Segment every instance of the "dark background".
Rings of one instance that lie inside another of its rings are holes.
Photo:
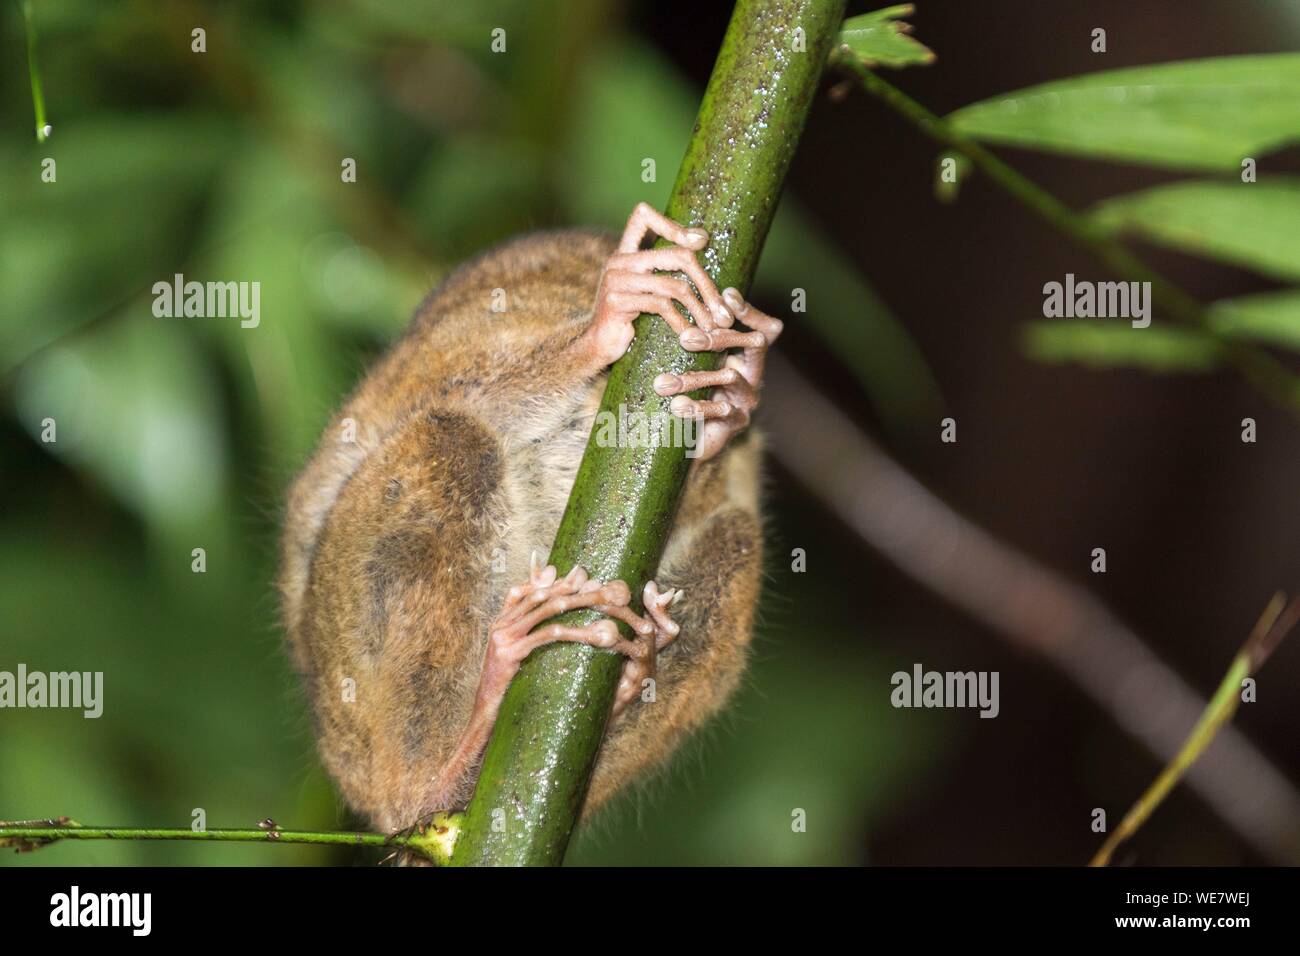
[[[272,582],[278,502],[331,407],[399,328],[428,285],[463,256],[523,229],[588,221],[614,228],[638,197],[662,204],[730,11],[726,3],[554,3],[40,4],[41,58],[54,133],[49,145],[32,144],[20,17],[3,10],[0,282],[0,462],[0,668],[104,670],[107,712],[96,722],[58,711],[0,712],[0,820],[66,813],[88,823],[185,826],[198,806],[212,825],[251,825],[267,815],[292,828],[353,826],[315,762],[304,704],[280,649]],[[819,96],[785,195],[889,307],[938,381],[939,394],[863,394],[861,375],[796,315],[780,348],[864,428],[964,515],[1099,596],[1202,694],[1211,693],[1269,596],[1300,583],[1297,422],[1229,373],[1177,377],[1041,365],[1021,353],[1019,330],[1042,312],[1041,284],[1066,274],[1108,279],[1083,253],[977,175],[952,205],[933,198],[935,144],[856,90],[842,100]],[[1104,806],[1114,824],[1160,766],[1053,668],[968,619],[879,558],[774,463],[770,483],[773,559],[751,679],[729,713],[657,778],[577,838],[571,861],[611,863],[1081,864],[1097,848],[1089,813]],[[938,62],[887,77],[938,113],[1052,78],[1169,60],[1295,49],[1300,17],[1293,2],[1062,3],[924,3],[911,20]],[[1269,862],[1180,787],[1118,859],[1141,864]],[[315,848],[81,844],[48,848],[21,863],[328,863],[372,859]],[[263,320],[255,331],[218,319],[160,320],[149,315],[148,285],[179,270],[198,278],[261,279]],[[1296,642],[1277,651],[1236,721],[1292,779],[1300,778]],[[889,674],[919,661],[929,669],[1001,671],[1001,716],[889,708]],[[1074,207],[1178,177],[1153,170],[1002,149],[1007,160]],[[1204,301],[1269,288],[1249,274],[1143,248],[1147,260]],[[768,312],[788,313],[789,285],[811,262],[773,260],[770,245],[753,296]],[[809,274],[810,301],[824,321],[853,323],[873,304],[817,297],[819,274]],[[46,154],[59,158],[59,185],[42,187],[35,172]],[[493,59],[487,31],[502,25],[515,52]],[[358,157],[358,186],[338,184],[338,157]],[[59,450],[38,441],[45,413],[59,418]],[[637,157],[659,156],[659,183],[641,184]],[[1296,150],[1266,157],[1260,169],[1296,171]],[[958,419],[957,445],[937,441],[941,414]],[[208,54],[189,53],[191,26],[208,27]],[[1089,553],[1105,546],[1109,572],[1089,574]],[[792,574],[785,554],[806,548],[808,573]],[[208,573],[189,573],[194,546],[208,548]],[[1238,440],[1244,416],[1259,421],[1257,444]],[[1108,53],[1090,53],[1090,31],[1107,28]],[[794,807],[808,810],[808,833],[789,833]],[[674,145],[637,139],[669,123]]]

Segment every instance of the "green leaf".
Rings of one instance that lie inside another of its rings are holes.
[[[844,20],[836,47],[846,47],[866,65],[898,69],[910,66],[928,65],[934,61],[936,54],[910,35],[911,26],[900,19],[912,15],[916,8],[911,4],[900,4]]]
[[[1096,73],[1038,85],[964,107],[947,117],[958,131],[972,137],[1005,144],[1178,169],[1209,170],[1237,169],[1245,157],[1255,157],[1300,139],[1300,54],[1287,53],[1202,59]]]
[[[1215,332],[1227,337],[1253,339],[1300,350],[1300,288],[1229,299],[1214,302],[1209,311],[1210,323]]]
[[[1271,277],[1289,280],[1300,279],[1300,179],[1274,179],[1267,182],[1252,183],[1203,181],[1180,182],[1101,202],[1092,214],[1095,223],[1113,232],[1126,231],[1167,247],[1248,268]]]
[[[0,323],[0,371],[7,372],[56,339],[97,318],[111,314],[180,264],[192,246],[190,236],[207,190],[222,167],[223,150],[242,146],[238,131],[218,115],[192,110],[187,115],[107,112],[68,124],[37,153],[0,148],[0,288],[4,291],[4,321]],[[57,181],[45,183],[36,173],[45,154],[56,161]],[[149,200],[147,216],[141,213],[142,196]]]
[[[1024,348],[1029,357],[1051,364],[1076,362],[1091,368],[1133,367],[1155,372],[1206,372],[1216,367],[1220,357],[1220,346],[1212,337],[1201,333],[1183,329],[1152,327],[1136,329],[1127,323],[1110,320],[1052,320],[1031,323],[1025,327]]]

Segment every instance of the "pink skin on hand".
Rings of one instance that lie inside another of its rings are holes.
[[[602,369],[624,355],[634,336],[633,322],[642,312],[661,316],[677,334],[686,351],[723,351],[737,347],[742,351],[728,355],[717,371],[659,375],[654,381],[655,392],[664,397],[679,396],[669,405],[673,415],[702,421],[698,458],[703,461],[717,454],[731,437],[746,427],[758,403],[766,351],[782,332],[783,322],[752,307],[734,287],[720,291],[696,260],[694,252],[704,248],[709,238],[705,230],[682,227],[643,202],[632,212],[616,253],[607,260],[598,291],[591,325],[579,343],[593,364]],[[675,243],[675,248],[640,250],[641,243],[652,233]],[[693,400],[685,393],[702,388],[712,388],[708,400]],[[732,329],[737,318],[752,331],[743,332]],[[683,308],[693,321],[687,322],[677,307]],[[684,278],[663,272],[682,273]]]

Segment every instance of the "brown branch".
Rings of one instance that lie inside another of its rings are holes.
[[[1142,639],[1083,588],[1066,581],[955,512],[892,459],[785,362],[774,357],[769,366],[770,397],[763,417],[775,456],[863,540],[914,579],[1015,644],[1046,657],[1163,764],[1174,758],[1207,701],[1147,647]],[[1300,792],[1239,729],[1227,725],[1186,780],[1225,822],[1262,854],[1287,863],[1300,863]]]

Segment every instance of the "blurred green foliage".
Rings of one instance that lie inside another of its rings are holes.
[[[459,260],[519,231],[578,222],[616,227],[639,198],[662,205],[688,133],[698,95],[655,50],[623,32],[615,4],[510,2],[164,3],[69,0],[35,5],[52,139],[33,142],[19,7],[3,3],[0,98],[0,376],[3,516],[0,537],[0,669],[104,671],[105,712],[97,721],[70,711],[0,711],[0,820],[66,814],[90,824],[185,826],[202,807],[209,826],[247,826],[269,815],[287,827],[328,829],[350,824],[314,758],[306,709],[280,644],[274,588],[278,510],[284,488],[334,407],[435,281]],[[859,654],[864,622],[844,610],[820,616],[765,615],[752,679],[731,714],[668,773],[580,838],[574,859],[591,862],[809,863],[861,861],[865,827],[931,759],[942,719],[891,723],[880,711],[888,669]],[[840,253],[788,202],[759,276],[776,289],[815,284],[819,297],[802,321],[832,345],[896,427],[930,419],[938,399],[915,347]],[[53,846],[17,861],[27,864],[113,863],[268,864],[367,861],[372,857],[317,848],[110,843]],[[188,279],[261,282],[261,324],[242,329],[238,318],[155,318],[150,286],[179,272]],[[802,607],[844,608],[839,600],[774,561],[783,600]],[[808,811],[808,834],[791,833],[793,808]],[[507,53],[490,52],[492,28],[507,29]],[[658,181],[642,182],[641,159],[656,157]],[[340,182],[343,158],[356,159],[357,183]],[[192,549],[206,549],[206,573],[191,572]],[[191,30],[206,29],[206,53],[191,51]],[[56,162],[57,182],[40,179],[46,157]],[[42,440],[45,419],[54,419],[57,441]],[[792,513],[777,516],[787,530],[804,524]]]
[[[1300,101],[1295,94],[1300,85],[1300,54],[1274,54],[1211,58],[1089,73],[1005,94],[959,109],[948,118],[959,132],[989,142],[1184,170],[1233,171],[1245,156],[1259,156],[1295,142],[1300,133]]]
[[[1045,83],[972,104],[949,115],[948,122],[962,135],[992,143],[1183,170],[1233,173],[1232,178],[1179,181],[1105,200],[1091,212],[1086,227],[1111,238],[1129,234],[1182,252],[1249,269],[1276,280],[1295,282],[1300,277],[1300,184],[1295,177],[1261,172],[1260,158],[1300,140],[1300,55],[1286,53],[1209,58],[1098,72]],[[1160,372],[1205,371],[1219,364],[1224,339],[1256,339],[1265,344],[1294,348],[1300,340],[1300,315],[1295,308],[1296,290],[1216,303],[1197,328],[1127,330],[1091,322],[1037,322],[1025,329],[1024,344],[1030,357],[1049,362],[1075,361],[1091,367],[1129,366]]]
[[[1154,243],[1253,270],[1281,281],[1300,281],[1300,178],[1272,175],[1261,182],[1221,181],[1183,181],[1115,198],[1100,204],[1093,214],[1094,221],[1103,228],[1115,232],[1131,232]],[[1300,97],[1300,80],[1294,91]]]

